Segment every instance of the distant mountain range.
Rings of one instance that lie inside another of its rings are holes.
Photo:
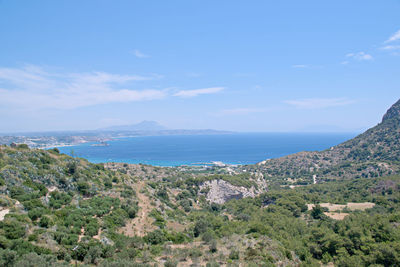
[[[98,129],[98,131],[158,131],[167,130],[167,128],[155,121],[146,121],[146,120],[136,124],[126,125],[112,126]]]
[[[110,135],[114,137],[129,136],[135,135],[139,136],[154,135],[193,135],[216,134],[223,134],[234,133],[230,131],[224,131],[209,129],[170,129],[162,125],[155,121],[142,121],[142,122],[135,124],[128,125],[112,126],[104,128],[101,128],[95,131],[104,136]]]

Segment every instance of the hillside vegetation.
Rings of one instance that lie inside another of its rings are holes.
[[[340,181],[289,189],[272,190],[252,198],[234,199],[221,205],[205,201],[204,192],[200,192],[199,185],[212,177],[180,172],[175,169],[123,164],[114,166],[114,170],[107,169],[102,165],[59,154],[56,149],[48,151],[32,150],[22,145],[15,148],[2,146],[0,156],[1,207],[8,212],[0,222],[0,264],[4,266],[61,266],[77,262],[82,265],[119,266],[138,266],[158,264],[168,266],[183,266],[198,265],[217,266],[221,264],[265,266],[318,266],[322,263],[334,262],[340,266],[358,266],[374,264],[393,266],[400,264],[400,191],[400,177],[396,176],[348,181]],[[324,209],[318,205],[309,211],[306,204],[330,203],[343,204],[349,202],[373,202],[375,206],[364,211],[344,210],[348,215],[342,221],[333,220],[324,214]],[[139,214],[145,219],[140,222],[148,223],[140,235],[136,230],[143,224],[133,224]],[[245,178],[238,175],[236,179]]]
[[[96,164],[60,153],[57,149],[45,150],[29,149],[27,145],[0,146],[0,266],[129,266],[343,266],[400,266],[400,178],[398,174],[400,105],[398,101],[387,113],[380,124],[354,139],[322,152],[305,152],[255,165],[227,171],[224,167],[207,170],[199,170],[177,167],[172,168],[118,163]]]

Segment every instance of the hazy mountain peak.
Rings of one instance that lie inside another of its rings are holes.
[[[157,128],[157,130],[165,129],[167,128],[155,121],[151,121],[145,120],[141,122],[130,126],[140,127],[144,127],[153,128],[153,129]]]
[[[136,124],[112,126],[100,129],[100,130],[115,131],[158,131],[167,129],[167,128],[155,121],[149,121],[145,120]]]

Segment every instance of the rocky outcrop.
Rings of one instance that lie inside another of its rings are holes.
[[[208,191],[206,195],[206,200],[210,202],[221,204],[232,199],[239,199],[247,197],[254,197],[266,191],[267,187],[266,183],[261,174],[260,173],[261,177],[256,175],[257,179],[256,181],[257,188],[253,186],[248,188],[241,186],[236,186],[224,180],[220,179],[213,180],[204,182],[200,187],[201,191]]]

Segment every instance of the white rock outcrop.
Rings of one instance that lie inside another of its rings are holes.
[[[236,186],[224,180],[220,179],[213,180],[204,182],[200,187],[201,190],[208,189],[206,196],[206,200],[210,202],[221,204],[229,200],[234,199],[239,199],[247,197],[253,197],[266,191],[267,187],[266,183],[262,176],[256,175],[257,179],[255,181],[257,185],[257,189],[253,186],[248,188],[241,186]]]

